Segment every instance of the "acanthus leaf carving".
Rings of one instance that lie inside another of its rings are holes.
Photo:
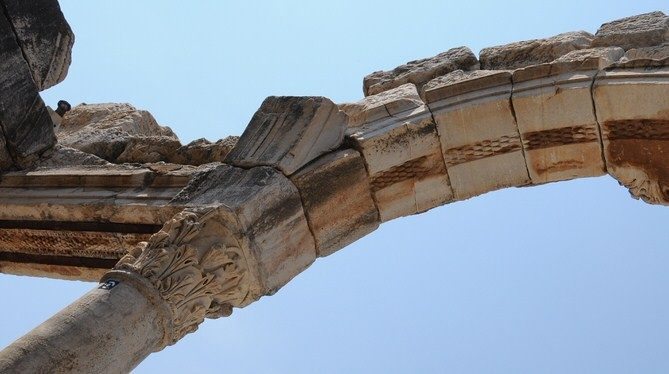
[[[231,315],[233,305],[240,305],[249,294],[248,271],[243,251],[238,246],[227,246],[221,242],[212,243],[198,243],[198,237],[215,210],[199,211],[182,211],[166,223],[161,230],[121,259],[114,269],[128,271],[147,279],[153,286],[167,304],[172,314],[172,330],[168,339],[169,344],[173,344],[187,334],[195,331],[205,318],[217,318]]]

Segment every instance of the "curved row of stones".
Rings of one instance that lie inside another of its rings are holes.
[[[364,79],[365,98],[356,103],[337,105],[324,97],[268,97],[229,152],[216,151],[222,161],[182,168],[168,164],[112,165],[123,153],[135,154],[134,162],[156,162],[140,158],[149,151],[132,151],[151,142],[126,142],[118,149],[103,141],[96,149],[72,140],[68,145],[81,149],[53,148],[32,164],[36,170],[5,173],[0,188],[24,188],[35,180],[37,190],[51,183],[60,188],[73,188],[78,183],[88,183],[98,193],[113,191],[109,196],[91,198],[121,207],[131,194],[133,199],[150,189],[162,191],[151,214],[134,204],[131,213],[111,214],[119,224],[138,223],[132,219],[164,225],[145,241],[136,240],[112,271],[104,275],[101,288],[86,297],[103,297],[108,308],[109,292],[131,292],[118,284],[130,284],[156,306],[151,328],[162,331],[134,347],[147,354],[173,343],[196,328],[205,319],[229,315],[234,307],[241,307],[275,292],[318,258],[328,255],[376,229],[379,223],[505,187],[531,185],[608,173],[630,189],[631,194],[650,203],[669,204],[669,59],[667,53],[669,18],[659,11],[604,24],[595,36],[584,32],[562,34],[555,37],[484,49],[478,59],[466,47],[452,49],[433,58],[411,62],[392,71],[373,73]],[[97,106],[84,106],[66,114],[57,133],[72,137],[84,126],[72,127],[81,111],[96,111]],[[42,216],[73,221],[73,212],[53,205],[42,207]],[[102,174],[128,176],[128,186],[115,179],[113,190]],[[73,182],[54,181],[54,177],[72,176]],[[12,150],[13,167],[23,166]],[[125,129],[140,128],[132,118]],[[0,202],[10,210],[16,202]],[[98,151],[115,155],[106,159]]]

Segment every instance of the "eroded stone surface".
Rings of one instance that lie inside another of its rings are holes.
[[[527,164],[532,183],[537,184],[570,179],[603,175],[605,170],[600,143],[599,130],[591,96],[591,88],[594,77],[600,69],[621,57],[623,53],[621,48],[577,50],[549,64],[536,65],[513,72],[513,91],[512,100],[517,122],[526,156]]]
[[[665,43],[660,45],[648,47],[636,48],[629,49],[625,54],[623,58],[626,62],[628,60],[645,59],[655,59],[660,60],[669,57],[669,43]]]
[[[637,15],[605,23],[598,30],[592,43],[592,46],[617,46],[627,50],[634,48],[647,47],[659,45],[669,41],[669,18],[661,11],[654,12]]]
[[[602,129],[604,152],[608,172],[630,191],[633,197],[643,199],[646,203],[669,205],[669,128],[669,112],[666,99],[669,95],[669,59],[663,60],[635,60],[608,69],[598,75],[594,87],[594,98],[597,110],[597,116]]]
[[[327,256],[375,230],[379,224],[379,215],[371,194],[370,180],[365,169],[364,161],[357,151],[349,149],[332,153],[322,156],[314,162],[292,175],[290,179],[298,187],[309,224],[315,238],[317,253],[319,257]]]
[[[495,70],[516,69],[528,66],[550,62],[572,51],[576,50],[589,48],[594,36],[584,31],[563,33],[546,39],[539,39],[517,42],[499,46],[484,48],[480,53],[481,69]]]
[[[44,90],[64,80],[67,74],[71,60],[71,52],[74,41],[74,35],[62,13],[57,0],[33,0],[29,1],[17,0],[3,0],[4,9],[9,17],[23,54],[31,70],[33,79],[39,91]]]
[[[19,46],[11,25],[4,14],[0,14],[0,69],[3,73],[0,77],[0,122],[2,131],[0,135],[4,136],[4,144],[0,144],[0,168],[5,169],[9,168],[8,155],[12,160],[13,167],[21,168],[30,167],[38,160],[40,155],[53,147],[56,141],[53,130],[53,125],[45,105],[38,93],[38,89],[33,80],[30,69]]]
[[[466,199],[487,192],[505,187],[529,184],[529,179],[521,144],[510,101],[512,88],[510,71],[496,71],[485,74],[472,74],[457,72],[436,81],[424,92],[438,128],[444,158],[456,201]]]
[[[373,95],[409,83],[416,85],[419,89],[426,83],[435,77],[443,75],[455,70],[473,70],[478,69],[478,60],[472,51],[466,47],[457,47],[441,53],[433,57],[419,60],[411,61],[390,71],[377,71],[365,77],[363,81],[363,89],[365,96]]]
[[[243,169],[227,165],[221,165],[198,176],[172,200],[172,204],[194,207],[216,207],[219,211],[217,220],[233,233],[238,246],[251,255],[258,269],[258,278],[262,285],[261,289],[249,298],[249,302],[264,294],[272,294],[311,264],[317,258],[314,239],[309,229],[298,190],[292,182],[280,172],[270,167],[256,167],[249,169]]]
[[[212,162],[223,162],[226,156],[234,147],[239,139],[237,136],[229,136],[215,142],[211,142],[205,139],[201,138],[179,148],[174,152],[168,155],[167,161],[178,164],[193,165],[200,165]]]
[[[57,132],[59,144],[95,155],[110,162],[151,162],[161,161],[165,155],[174,152],[180,145],[176,137],[169,127],[160,126],[149,112],[138,110],[128,104],[110,104],[79,105],[66,114]],[[123,155],[121,161],[117,159]]]
[[[359,115],[359,118],[368,118],[372,121],[362,123],[352,122],[346,134],[356,148],[362,153],[371,181],[371,186],[379,211],[382,222],[402,216],[419,213],[443,204],[453,199],[448,176],[441,153],[436,127],[429,109],[423,104],[413,107],[421,102],[414,84],[409,84],[402,87],[395,88],[396,92],[384,92],[381,99],[370,96],[354,104],[348,104],[346,109],[357,113],[369,111],[370,115]],[[381,107],[386,108],[387,116],[380,117]],[[396,112],[390,108],[408,108],[407,110]]]
[[[319,156],[340,146],[343,140],[347,120],[345,114],[329,99],[322,97],[279,97],[271,96],[266,99],[253,117],[235,146],[226,157],[225,162],[242,167],[250,167],[264,165],[276,167],[288,176]]]

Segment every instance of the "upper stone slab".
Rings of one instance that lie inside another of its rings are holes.
[[[272,166],[289,175],[324,153],[334,150],[342,144],[347,121],[347,116],[329,99],[322,97],[295,97],[289,96],[281,97],[271,96],[266,99],[255,114],[234,148],[226,157],[225,162],[239,167]]]
[[[74,35],[62,13],[57,0],[2,0],[7,15],[11,23],[19,45],[30,68],[33,79],[39,91],[44,90],[64,80],[71,62],[71,52],[74,41]]]
[[[493,47],[485,48],[480,52],[481,69],[496,70],[512,70],[537,64],[548,63],[572,51],[576,50],[589,48],[594,36],[584,31],[578,31],[564,33],[548,38],[523,41]]]
[[[662,44],[669,41],[669,17],[659,10],[654,12],[647,13],[624,18],[603,24],[598,30],[592,43],[593,46],[617,46],[627,50],[634,48],[648,47]]]
[[[364,78],[363,85],[363,89],[365,96],[373,95],[409,83],[415,84],[419,91],[423,85],[432,79],[458,69],[463,70],[474,70],[478,69],[478,60],[472,51],[466,47],[457,47],[429,58],[419,60],[411,61],[390,71],[378,71],[370,74]]]

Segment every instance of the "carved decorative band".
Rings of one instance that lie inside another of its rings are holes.
[[[604,136],[610,140],[638,139],[645,140],[669,140],[669,120],[655,119],[631,119],[629,120],[608,121],[603,124],[604,132]]]
[[[441,162],[435,167],[431,161],[429,156],[424,156],[410,160],[400,165],[389,168],[389,169],[379,173],[372,178],[371,183],[372,190],[375,192],[400,182],[433,175],[444,174],[445,170]]]
[[[596,142],[599,140],[596,128],[593,126],[573,126],[549,130],[530,132],[523,134],[523,144],[526,150],[540,149],[579,143]]]
[[[521,150],[520,140],[514,136],[504,136],[494,140],[486,140],[473,144],[449,149],[446,151],[444,156],[447,167],[499,155]]]
[[[247,269],[243,251],[239,247],[226,246],[220,243],[204,245],[197,243],[198,236],[213,214],[211,210],[206,212],[193,212],[185,211],[178,214],[164,225],[162,229],[151,237],[143,250],[138,247],[136,253],[129,254],[120,260],[115,269],[129,271],[147,279],[159,293],[171,311],[172,318],[172,330],[167,338],[168,344],[173,344],[187,334],[196,330],[205,317],[214,318],[231,315],[232,306],[241,304],[248,294]]]

